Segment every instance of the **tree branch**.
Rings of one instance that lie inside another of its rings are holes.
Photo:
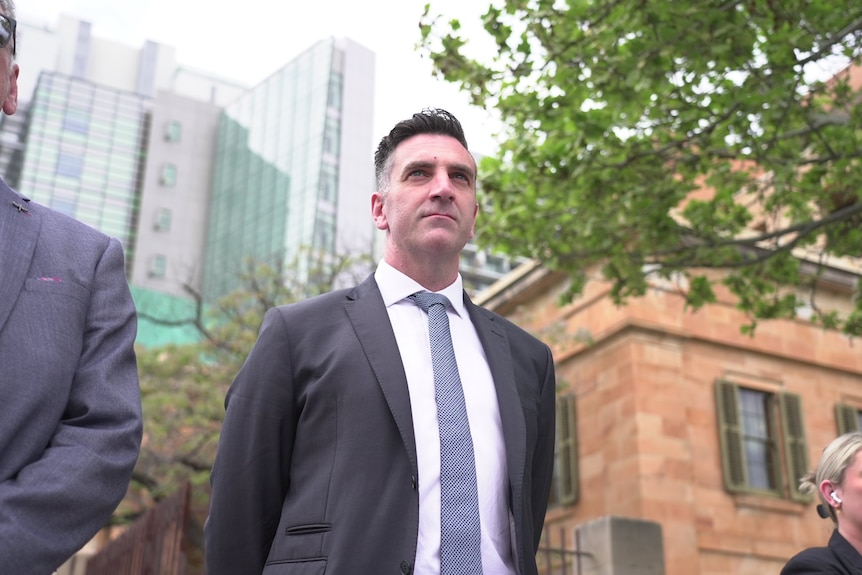
[[[690,252],[694,250],[738,246],[747,249],[742,254],[751,253],[753,249],[758,254],[755,258],[745,257],[738,261],[706,262],[691,260],[680,259],[673,261],[664,260],[655,262],[672,268],[687,267],[726,268],[737,268],[760,263],[776,255],[793,249],[805,238],[818,230],[862,212],[862,202],[857,202],[834,212],[827,217],[790,226],[776,231],[751,238],[734,239],[717,242],[708,242],[692,247],[683,247],[666,250],[666,254]],[[791,234],[797,234],[793,239],[774,248],[765,248],[759,245],[767,241],[787,236]],[[654,253],[649,255],[656,256],[661,254]]]
[[[831,36],[824,42],[819,45],[818,48],[807,57],[797,61],[795,65],[802,66],[818,60],[828,52],[845,37],[855,32],[862,31],[862,17],[858,17],[857,19],[851,22],[846,26]]]
[[[688,238],[689,243],[661,250],[633,253],[629,254],[631,261],[639,265],[650,264],[659,264],[664,267],[677,269],[687,267],[719,268],[724,267],[740,267],[762,261],[796,246],[803,239],[820,229],[848,219],[862,212],[862,202],[856,202],[821,219],[803,222],[767,233],[752,237],[723,239],[705,238],[694,233],[690,227],[678,226],[681,238]],[[747,250],[755,250],[759,253],[764,252],[757,259],[738,262],[707,262],[692,258],[687,259],[683,257],[672,260],[663,259],[669,256],[691,254],[699,250],[724,248],[737,247]],[[612,254],[613,249],[594,251],[587,250],[569,254],[564,258],[560,258],[561,263],[600,260]],[[795,238],[771,250],[760,245],[792,234],[798,234]]]

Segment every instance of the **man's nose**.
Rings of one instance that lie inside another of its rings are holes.
[[[431,193],[433,197],[451,201],[455,198],[453,185],[448,173],[446,172],[442,172],[437,174],[432,182]]]

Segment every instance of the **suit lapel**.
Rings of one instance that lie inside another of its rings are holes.
[[[345,309],[380,386],[400,433],[414,470],[418,469],[411,408],[407,382],[394,334],[381,295],[372,275],[348,294]],[[520,399],[515,380],[508,339],[505,330],[494,320],[494,316],[474,305],[465,294],[465,305],[485,351],[496,390],[507,455],[507,468],[510,480],[513,514],[517,517],[520,512],[526,452],[526,428]]]
[[[526,453],[526,429],[522,407],[515,380],[508,338],[504,329],[494,320],[494,316],[473,304],[465,294],[465,304],[486,354],[496,390],[504,438],[512,500],[512,511],[515,517],[520,516],[522,502],[520,498],[522,492]]]
[[[375,375],[400,433],[414,471],[418,472],[418,467],[411,408],[407,381],[397,344],[380,291],[372,275],[348,294],[348,300],[345,304],[346,312]]]
[[[37,214],[27,210],[27,202],[11,190],[5,183],[0,180],[0,251],[0,293],[4,294],[0,301],[0,330],[2,330],[23,287],[29,270],[39,235],[41,220]]]

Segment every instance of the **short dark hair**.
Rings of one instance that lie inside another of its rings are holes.
[[[453,137],[468,150],[468,146],[461,124],[455,116],[445,110],[437,108],[425,108],[421,112],[414,114],[411,118],[397,123],[387,135],[383,137],[378,146],[374,157],[376,181],[378,190],[383,190],[387,187],[391,165],[391,159],[395,150],[400,143],[414,136],[424,134],[444,135]]]

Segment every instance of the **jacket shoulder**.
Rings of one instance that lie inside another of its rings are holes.
[[[281,315],[294,317],[309,314],[325,314],[334,310],[340,310],[345,302],[371,298],[376,298],[382,306],[382,299],[378,288],[372,274],[359,285],[348,288],[334,290],[293,303],[280,305],[274,308]]]
[[[479,317],[488,320],[501,327],[506,333],[508,338],[517,342],[521,345],[532,346],[547,348],[547,345],[534,335],[502,316],[486,308],[474,304],[467,298],[465,302],[474,317]]]
[[[840,574],[849,573],[843,567],[836,557],[832,549],[825,547],[811,547],[800,552],[789,560],[781,571],[780,575],[804,575],[825,574],[829,573]]]
[[[35,202],[29,202],[28,207],[32,213],[39,216],[42,220],[42,235],[54,236],[60,241],[68,241],[71,237],[77,245],[86,244],[103,246],[109,242],[111,238],[102,232],[72,217]]]
[[[324,318],[333,316],[343,309],[343,304],[348,300],[347,296],[351,289],[340,289],[315,296],[295,302],[276,306],[270,312],[282,317],[285,321],[296,322],[307,320],[312,321],[311,325],[320,322]]]
[[[119,247],[119,242],[100,231],[80,221],[37,202],[28,199],[10,187],[0,178],[0,204],[5,205],[9,203],[14,204],[29,217],[26,227],[35,233],[36,243],[36,258],[43,257],[56,262],[77,260],[81,257],[100,257],[114,241]]]

